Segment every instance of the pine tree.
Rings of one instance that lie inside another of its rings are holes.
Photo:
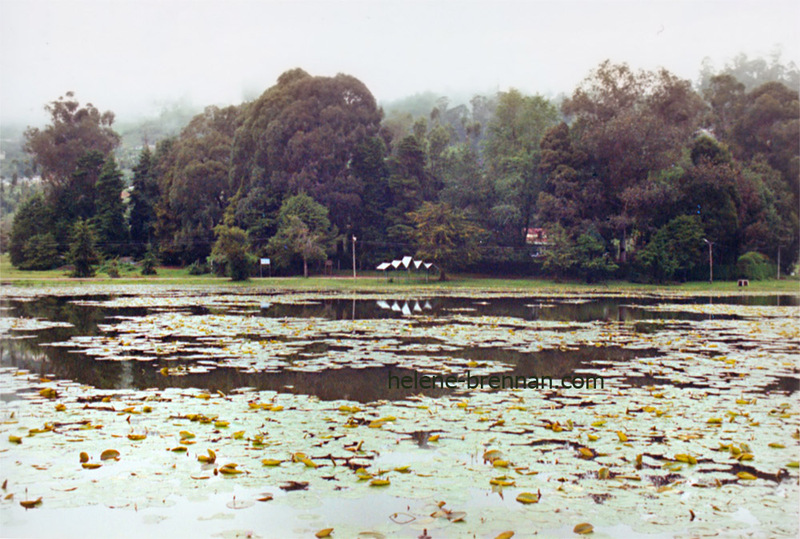
[[[146,145],[140,155],[138,164],[134,167],[133,188],[131,194],[131,209],[129,218],[130,234],[132,244],[131,253],[138,256],[145,252],[146,246],[153,240],[156,217],[155,207],[159,194],[158,184],[154,172],[154,157]]]
[[[93,231],[87,222],[82,219],[78,219],[73,226],[72,235],[72,240],[67,259],[74,268],[72,275],[74,277],[92,277],[95,273],[94,265],[98,263],[99,259],[95,246],[95,241]]]
[[[113,156],[109,156],[105,161],[96,185],[96,192],[97,196],[96,203],[97,212],[94,221],[97,238],[102,251],[108,255],[117,256],[124,254],[127,244],[127,230],[124,215],[124,207],[121,197],[123,188],[122,175]]]

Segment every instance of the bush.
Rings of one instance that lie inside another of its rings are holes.
[[[738,259],[736,268],[738,278],[753,280],[762,280],[769,279],[772,275],[776,273],[774,265],[770,264],[768,258],[762,254],[757,252],[752,251],[741,255]]]
[[[201,275],[209,273],[209,270],[207,266],[199,261],[196,261],[188,266],[188,275]]]
[[[58,266],[59,258],[56,239],[52,233],[44,233],[31,236],[22,247],[23,256],[18,265],[19,268],[25,270],[44,270],[51,269]]]
[[[119,265],[116,258],[111,260],[102,268],[105,272],[111,278],[119,278],[120,274]]]
[[[158,261],[152,248],[148,246],[148,249],[143,259],[142,264],[142,275],[156,275],[157,273],[156,268]]]
[[[215,262],[223,262],[226,274],[234,281],[248,280],[252,268],[255,263],[255,257],[248,252],[249,244],[247,233],[238,227],[230,227],[223,225],[218,225],[215,229],[217,239],[212,250],[212,257]]]

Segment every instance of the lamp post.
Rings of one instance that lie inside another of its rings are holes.
[[[353,249],[352,247],[353,257],[353,276],[354,280],[357,276],[356,271],[356,243],[357,239],[355,235],[353,235],[352,237]]]
[[[713,283],[713,262],[712,247],[715,242],[711,242],[705,238],[702,240],[708,245],[709,253],[709,283]]]

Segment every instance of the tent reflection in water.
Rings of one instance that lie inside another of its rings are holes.
[[[387,280],[389,279],[389,271],[394,269],[395,270],[402,268],[406,269],[408,278],[410,277],[412,269],[419,271],[424,266],[426,282],[429,280],[429,271],[431,267],[435,266],[433,263],[415,260],[410,256],[406,256],[399,260],[394,260],[390,262],[383,262],[376,267],[377,270],[386,272]]]
[[[433,308],[429,301],[425,299],[424,304],[420,305],[420,300],[404,300],[402,306],[397,299],[390,305],[386,300],[377,300],[376,305],[382,309],[401,313],[405,316],[409,316],[413,313],[421,313],[425,310],[432,310]]]

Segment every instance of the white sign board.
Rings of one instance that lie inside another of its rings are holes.
[[[260,261],[261,265],[271,265],[270,260],[270,258],[261,258]]]

